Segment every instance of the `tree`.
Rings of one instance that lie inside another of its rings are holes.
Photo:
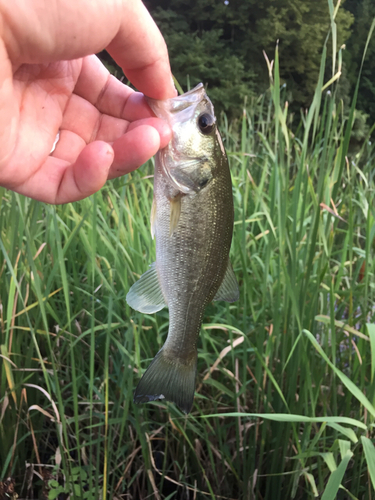
[[[214,7],[214,2],[206,0],[199,2],[186,2],[182,0],[178,0],[174,2],[164,2],[165,5],[161,6],[162,2],[153,2],[157,7],[148,5],[154,18],[159,26],[168,45],[173,74],[184,88],[192,87],[202,81],[207,87],[209,95],[215,102],[215,108],[229,112],[242,104],[245,96],[253,95],[255,75],[251,68],[246,64],[240,54],[236,53],[224,32],[225,26],[212,16],[213,12],[220,18],[220,9]]]
[[[147,5],[166,39],[170,53],[172,70],[179,81],[185,82],[188,74],[192,84],[202,81],[208,84],[208,90],[215,99],[221,99],[222,107],[227,110],[242,105],[244,95],[249,95],[255,88],[258,94],[268,87],[268,73],[263,54],[263,49],[272,60],[277,40],[279,40],[280,64],[281,79],[287,84],[289,100],[304,106],[310,103],[316,83],[320,65],[322,46],[329,30],[330,21],[327,0],[317,0],[310,2],[303,0],[227,0],[218,2],[217,0],[149,0]],[[336,18],[338,29],[338,44],[344,43],[350,35],[350,26],[353,20],[353,15],[341,7]]]
[[[355,21],[352,34],[347,43],[347,50],[345,54],[345,63],[348,71],[348,75],[352,88],[352,92],[354,91],[365,46],[371,25],[375,17],[375,4],[373,0],[349,0],[348,7],[355,16]],[[375,34],[373,34],[369,44],[362,72],[357,103],[357,108],[364,112],[371,117],[371,122],[374,122],[375,112]]]

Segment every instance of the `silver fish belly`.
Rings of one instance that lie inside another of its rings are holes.
[[[156,239],[156,261],[151,267],[131,288],[127,296],[127,302],[132,308],[145,313],[153,313],[167,305],[169,309],[169,329],[166,341],[144,374],[135,391],[134,402],[141,403],[162,399],[173,401],[186,413],[190,412],[194,399],[197,359],[197,342],[205,308],[212,300],[236,301],[239,295],[238,287],[229,258],[233,229],[233,203],[231,178],[227,159],[217,127],[213,107],[201,83],[189,92],[178,97],[164,101],[147,100],[157,116],[168,121],[173,131],[172,140],[166,148],[158,152],[155,163],[154,198],[151,219],[152,231]]]

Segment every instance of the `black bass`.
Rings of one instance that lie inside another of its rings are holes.
[[[233,229],[234,215],[231,178],[227,158],[216,123],[213,107],[201,83],[200,84],[192,90],[178,97],[162,101],[146,99],[156,116],[167,121],[173,130],[171,142],[156,154],[154,185],[154,196],[151,217],[151,230],[156,239],[156,261],[131,288],[126,298],[131,308],[144,313],[153,313],[168,305],[169,311],[169,329],[166,341],[144,374],[135,391],[134,402],[141,403],[162,399],[174,402],[186,413],[190,412],[194,397],[197,363],[197,342],[205,308],[212,300],[236,301],[239,296],[238,286],[229,258]]]

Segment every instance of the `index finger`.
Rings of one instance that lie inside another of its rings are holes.
[[[102,113],[115,117],[131,121],[155,116],[146,103],[142,94],[135,92],[129,87],[125,85],[112,75],[108,71],[96,56],[88,56],[82,59],[81,71],[73,92],[92,104]]]
[[[122,68],[126,76],[136,88],[146,95],[155,99],[164,99],[175,97],[177,93],[173,81],[166,44],[158,28],[145,7],[140,0],[133,0],[128,3],[128,7],[117,34],[106,49]]]

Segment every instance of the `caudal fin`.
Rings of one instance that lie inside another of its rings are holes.
[[[154,401],[159,399],[173,402],[182,410],[186,413],[190,412],[193,404],[195,388],[197,361],[196,355],[189,363],[184,363],[177,359],[171,358],[161,349],[155,357],[139,382],[134,394],[134,403],[144,403]]]

